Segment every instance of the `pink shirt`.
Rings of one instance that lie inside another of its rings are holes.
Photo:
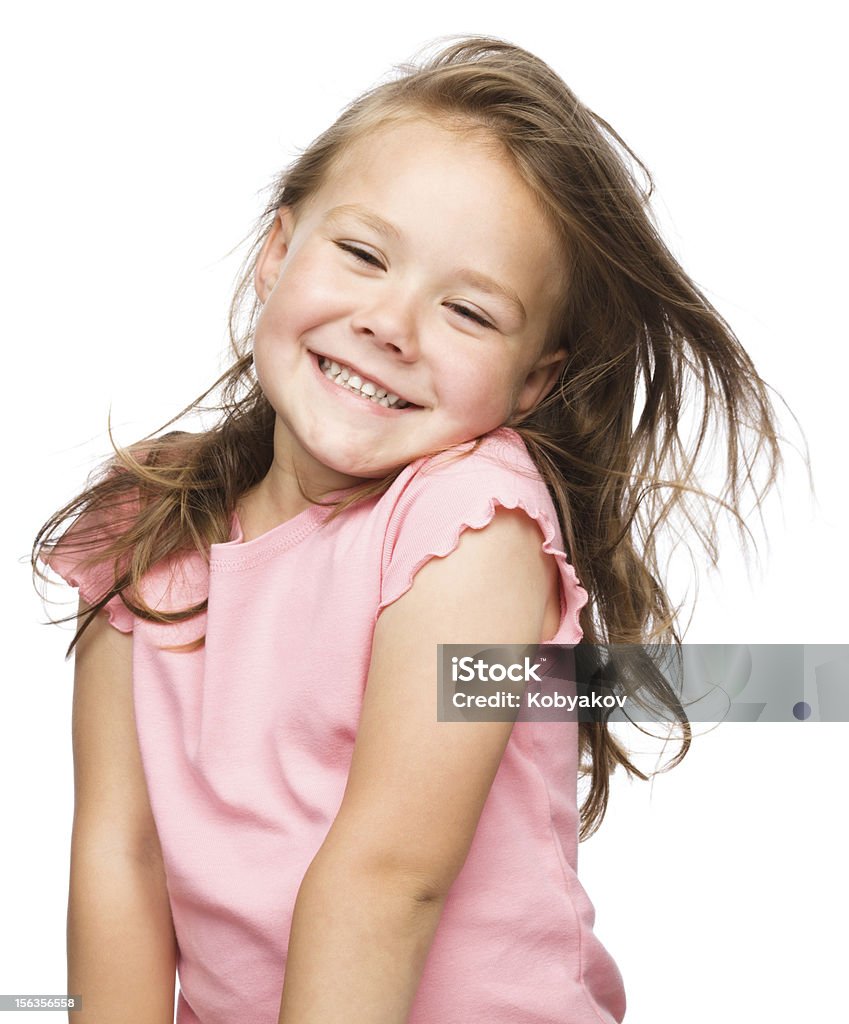
[[[352,508],[322,528],[329,511],[315,505],[257,538],[244,543],[236,516],[230,541],[212,546],[209,565],[197,554],[155,569],[145,579],[145,598],[155,607],[178,609],[208,596],[208,613],[188,622],[162,625],[134,618],[117,598],[108,607],[111,623],[124,633],[133,630],[134,706],[143,765],[162,848],[179,953],[178,1024],[276,1024],[293,908],[301,880],[336,816],[344,791],[370,659],[373,630],[379,612],[409,589],[416,571],[429,559],[453,551],[464,528],[481,529],[492,519],[496,505],[523,509],[541,526],[544,550],[556,557],[561,577],[562,624],[551,642],[572,645],[582,638],[577,615],[588,599],[565,555],[552,499],[516,433],[503,428],[485,438],[478,450],[464,459],[422,458],[407,467],[384,495]],[[577,723],[520,721],[514,726],[466,861],[446,901],[409,1020],[411,1024],[593,1024],[622,1021],[626,1002],[618,969],[593,932],[594,909],[577,878]],[[50,562],[89,602],[104,593],[105,570],[76,576],[73,555],[56,550]],[[188,654],[162,649],[195,639],[206,632],[205,646]]]

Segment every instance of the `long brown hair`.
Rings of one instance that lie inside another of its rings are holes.
[[[452,42],[421,63],[397,68],[395,76],[361,96],[278,177],[260,220],[234,296],[229,320],[234,362],[211,387],[160,429],[126,450],[114,445],[116,456],[89,480],[85,490],[44,523],[33,545],[33,564],[60,539],[70,519],[80,553],[112,567],[109,587],[80,624],[68,653],[100,609],[117,594],[137,616],[167,622],[197,614],[204,605],[165,615],[147,607],[138,595],[140,579],[162,558],[227,540],[237,500],[266,476],[272,462],[274,413],[253,376],[250,342],[260,306],[252,284],[257,257],[280,207],[300,208],[323,184],[352,141],[394,120],[429,115],[450,126],[482,129],[499,141],[557,229],[570,265],[558,322],[547,347],[569,351],[557,384],[542,404],[509,425],[519,432],[554,498],[567,553],[591,599],[580,615],[585,644],[680,644],[676,614],[662,582],[657,539],[672,531],[671,514],[683,515],[689,538],[717,564],[717,533],[713,504],[730,512],[745,539],[746,526],[740,511],[743,492],[751,487],[758,508],[782,464],[773,410],[765,385],[730,327],[673,258],[653,223],[649,206],[653,183],[647,169],[611,127],[583,104],[546,64],[520,47],[493,38],[471,37]],[[579,725],[582,772],[590,776],[589,793],[581,808],[581,839],[596,831],[607,809],[609,776],[616,766],[645,779],[602,718]],[[684,757],[692,739],[686,713],[661,673],[647,657],[635,675],[621,674],[616,684],[643,705],[666,707],[681,729],[681,747],[665,771]],[[701,486],[696,463],[724,435],[724,488],[709,496]],[[218,423],[200,432],[161,432],[217,394]],[[373,481],[347,495],[331,514],[386,490],[400,469],[386,479]],[[763,463],[765,480],[758,487],[754,473]],[[691,420],[696,436],[685,436]]]

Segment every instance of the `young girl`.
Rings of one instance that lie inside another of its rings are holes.
[[[148,437],[117,456],[39,531],[33,553],[80,590],[74,705],[75,808],[68,926],[69,991],[83,994],[81,1021],[172,1019],[176,967],[180,978],[178,1024],[360,1022],[371,1024],[584,1024],[623,1020],[625,1000],[620,973],[593,932],[594,909],[576,877],[577,843],[600,825],[615,765],[642,777],[604,721],[438,722],[435,702],[437,644],[679,642],[675,617],[658,571],[658,531],[678,506],[713,558],[714,528],[698,516],[695,460],[715,416],[728,450],[722,502],[735,514],[761,454],[772,483],[780,459],[767,390],[733,333],[671,256],[656,232],[624,142],[539,59],[502,41],[475,37],[457,42],[360,98],[280,176],[232,306],[235,363],[221,379],[220,421],[209,430]],[[689,742],[686,716],[662,676],[648,664],[613,687],[669,708],[682,722],[682,758]],[[578,773],[590,775],[589,795],[578,812]]]

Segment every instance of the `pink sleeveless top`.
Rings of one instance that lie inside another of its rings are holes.
[[[485,437],[477,450],[461,459],[422,458],[405,468],[385,494],[348,510],[322,528],[329,510],[314,506],[255,539],[244,543],[236,516],[230,541],[212,546],[209,564],[198,554],[156,568],[145,578],[144,595],[151,606],[176,610],[208,597],[208,612],[188,622],[162,625],[135,618],[118,598],[106,606],[111,623],[123,632],[133,631],[134,703],[141,757],[162,849],[179,953],[178,1024],[277,1023],[292,912],[301,880],[336,816],[345,787],[378,613],[408,590],[420,566],[455,549],[462,530],[486,527],[498,506],[522,509],[541,526],[544,550],[557,559],[561,581],[561,627],[550,641],[573,646],[582,637],[577,615],[588,599],[565,555],[551,498],[517,433],[504,428]],[[620,972],[593,932],[594,909],[577,878],[577,723],[520,721],[514,726],[467,859],[447,898],[409,1019],[412,1024],[611,1024],[624,1018],[625,1000]],[[106,591],[109,567],[79,573],[72,542],[65,541],[52,552],[49,563],[91,603]],[[163,649],[205,635],[205,645],[188,654]]]

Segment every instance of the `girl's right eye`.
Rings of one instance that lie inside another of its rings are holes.
[[[345,242],[337,242],[336,244],[340,249],[353,255],[359,262],[384,269],[382,262],[375,256],[366,250]]]

